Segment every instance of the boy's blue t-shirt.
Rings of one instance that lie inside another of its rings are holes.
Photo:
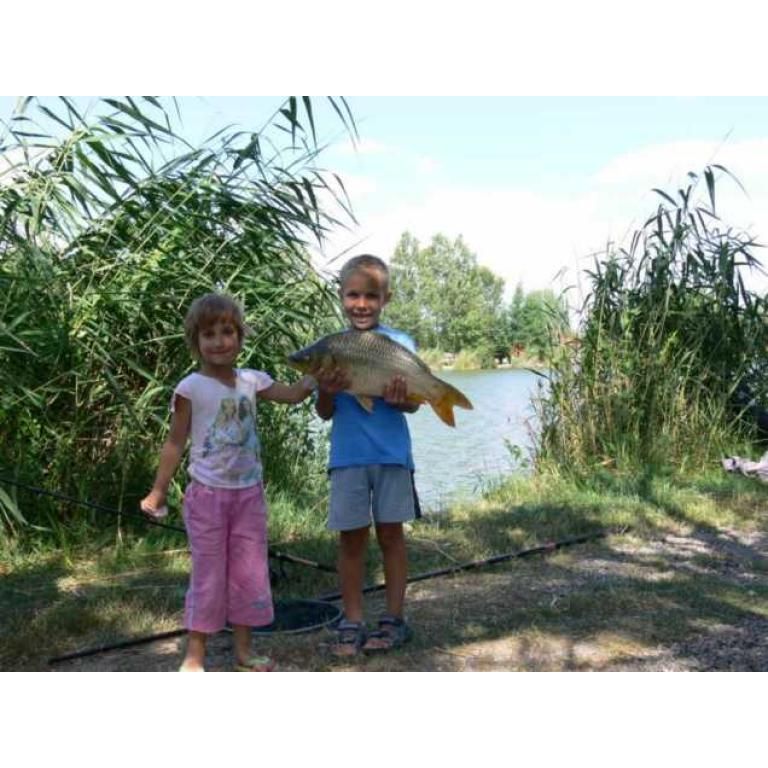
[[[414,470],[410,434],[404,413],[388,404],[380,397],[373,398],[373,411],[369,414],[354,397],[346,393],[338,393],[334,398],[334,410],[331,432],[329,469],[374,464],[400,465]],[[415,353],[415,343],[407,334],[380,324],[373,330],[389,337]]]

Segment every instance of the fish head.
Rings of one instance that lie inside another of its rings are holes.
[[[292,353],[288,356],[287,361],[290,366],[305,374],[314,374],[322,368],[329,368],[333,363],[333,358],[326,347],[321,341]]]

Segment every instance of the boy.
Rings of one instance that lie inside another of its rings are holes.
[[[372,653],[397,648],[410,639],[412,633],[403,616],[407,576],[407,559],[403,523],[416,517],[412,472],[414,468],[409,430],[403,413],[414,413],[419,406],[407,402],[407,387],[403,377],[394,377],[380,398],[375,399],[372,413],[366,412],[352,396],[341,391],[349,384],[341,370],[335,369],[318,374],[317,414],[324,420],[333,419],[329,467],[331,489],[328,528],[339,531],[339,575],[345,616],[337,627],[337,637],[330,650],[336,656],[352,656],[361,651]],[[361,254],[349,260],[342,268],[340,275],[340,296],[343,310],[352,330],[372,330],[387,335],[415,352],[415,346],[411,338],[403,333],[379,324],[381,311],[391,298],[388,267],[380,258]],[[386,586],[386,613],[380,617],[377,629],[368,634],[363,619],[363,580],[371,514],[374,522],[377,540],[382,552]]]

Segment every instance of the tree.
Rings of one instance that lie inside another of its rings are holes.
[[[478,265],[476,257],[460,237],[452,241],[442,234],[435,235],[427,247],[421,247],[415,237],[407,232],[402,235],[391,261],[393,299],[386,311],[388,321],[409,331],[420,347],[440,348],[454,353],[464,349],[492,345],[495,331],[502,318],[504,281],[486,268]]]
[[[543,357],[552,346],[569,327],[567,309],[564,300],[548,289],[538,291],[534,291],[526,295],[516,311],[517,332],[520,343],[531,353]]]

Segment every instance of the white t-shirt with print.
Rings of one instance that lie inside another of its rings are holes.
[[[262,481],[262,468],[256,410],[257,392],[270,386],[274,381],[266,372],[249,369],[236,369],[236,384],[231,387],[212,377],[196,372],[184,378],[175,388],[171,403],[171,411],[175,409],[176,395],[181,395],[191,401],[191,445],[188,472],[193,479],[208,486],[223,488],[242,488],[256,485]]]

